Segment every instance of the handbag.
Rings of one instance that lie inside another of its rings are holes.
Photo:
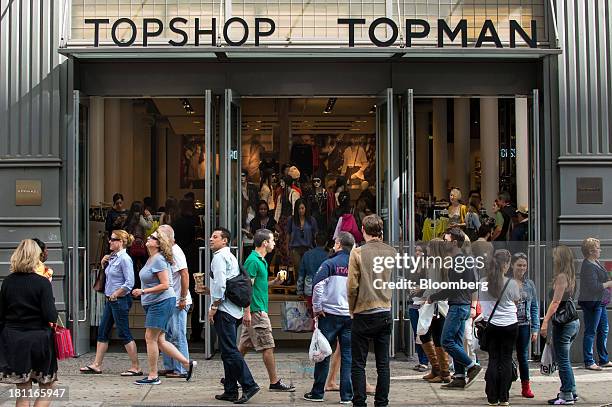
[[[143,257],[147,256],[147,251],[145,243],[143,239],[138,237],[132,242],[132,243],[129,248],[129,254],[133,257]]]
[[[480,350],[487,351],[489,350],[490,341],[487,337],[487,331],[489,323],[492,319],[502,297],[511,279],[508,278],[498,298],[490,315],[488,320],[486,322],[482,320],[475,323],[476,329],[476,336],[479,341]]]
[[[574,321],[579,318],[575,303],[571,295],[567,300],[561,302],[557,310],[553,315],[551,319],[555,325],[563,325]]]
[[[104,293],[105,289],[105,284],[106,280],[105,269],[101,267],[98,268],[93,270],[96,274],[95,281],[93,285],[93,289],[97,292],[102,293]]]
[[[71,334],[70,330],[65,327],[59,316],[58,317],[58,321],[62,326],[56,324],[54,328],[54,337],[56,353],[57,360],[63,360],[69,358],[75,357]]]

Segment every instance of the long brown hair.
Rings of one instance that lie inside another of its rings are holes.
[[[494,251],[492,261],[489,262],[487,269],[487,275],[486,279],[488,283],[488,289],[489,293],[492,297],[497,299],[500,297],[503,287],[504,282],[503,265],[510,263],[511,255],[509,251],[504,249]]]
[[[569,292],[574,292],[576,280],[576,276],[574,260],[574,255],[570,248],[564,245],[561,245],[554,248],[552,253],[553,261],[553,276],[555,282],[561,274],[564,274],[567,279]]]

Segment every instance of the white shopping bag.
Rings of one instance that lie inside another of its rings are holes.
[[[433,315],[435,308],[435,304],[423,304],[419,310],[419,315],[417,329],[416,331],[417,335],[425,335],[429,329],[432,321]]]
[[[309,359],[315,363],[322,362],[324,359],[332,354],[332,350],[330,345],[328,341],[323,334],[318,328],[315,321],[315,327],[312,338],[309,351]]]
[[[547,342],[544,348],[541,359],[540,368],[540,374],[548,376],[553,375],[557,370],[558,366],[555,360],[554,349],[552,342]]]

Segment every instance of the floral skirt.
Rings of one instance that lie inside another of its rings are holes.
[[[4,327],[0,333],[0,382],[5,383],[19,384],[34,380],[42,384],[48,384],[57,380],[58,365],[55,350],[54,334],[51,328],[29,329],[10,327]]]

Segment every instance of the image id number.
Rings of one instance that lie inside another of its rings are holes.
[[[37,399],[35,398],[54,399],[68,399],[68,392],[66,388],[60,387],[48,389],[41,388],[37,388],[23,389],[13,388],[9,389],[9,394],[10,398],[30,398]]]

